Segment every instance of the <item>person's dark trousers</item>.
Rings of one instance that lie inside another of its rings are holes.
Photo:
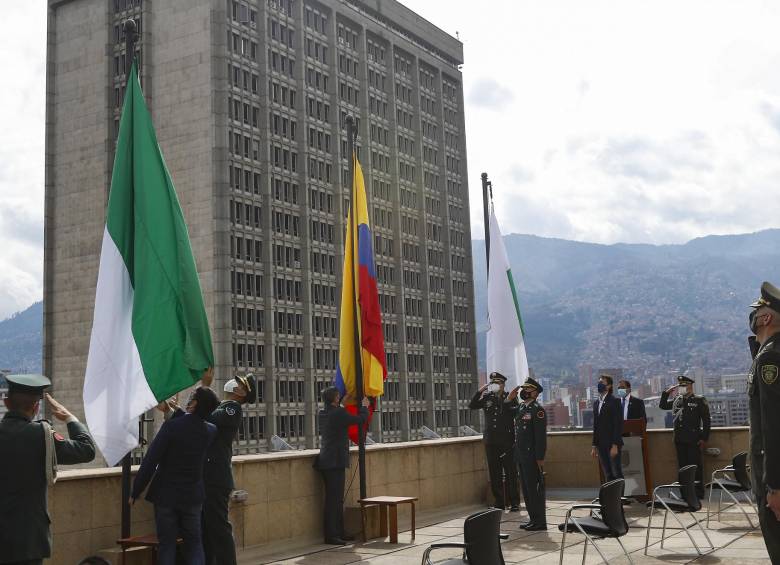
[[[677,454],[678,467],[682,468],[688,465],[697,465],[695,478],[696,482],[696,491],[698,498],[703,499],[704,495],[703,469],[702,452],[701,448],[697,444],[683,443],[677,443],[676,441],[675,446]]]
[[[325,469],[321,470],[325,485],[324,524],[324,534],[325,540],[340,539],[345,535],[343,521],[343,508],[345,477],[345,468],[338,468],[336,469]]]
[[[605,481],[608,482],[619,478],[623,478],[622,463],[622,446],[618,446],[618,453],[616,457],[611,457],[610,452],[611,446],[606,447],[598,446],[597,448],[600,463],[605,477]]]
[[[206,497],[203,508],[203,542],[206,565],[236,565],[236,552],[231,523],[228,519],[230,488],[217,487],[206,485]]]
[[[518,463],[519,464],[520,478],[523,496],[530,523],[537,525],[546,525],[546,504],[544,478],[538,464],[533,458],[521,457]]]
[[[176,565],[176,554],[177,538],[182,537],[185,557],[187,565],[204,565],[205,561],[201,533],[202,505],[198,504],[184,508],[175,508],[156,504],[154,507],[156,528],[159,544],[157,558],[157,565]]]
[[[519,498],[517,480],[517,468],[514,457],[512,445],[503,445],[485,444],[485,448],[490,480],[491,488],[495,501],[496,507],[504,507],[507,501],[504,500],[504,479],[502,476],[502,469],[505,474],[506,484],[506,491],[510,505],[515,506],[519,505]]]
[[[764,540],[771,562],[776,565],[780,565],[780,521],[778,521],[771,509],[766,507],[766,489],[761,479],[764,467],[763,456],[759,454],[751,457],[751,467],[753,491],[757,503],[759,520]]]

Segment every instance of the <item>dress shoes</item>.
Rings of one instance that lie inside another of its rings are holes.
[[[532,523],[530,524],[524,528],[527,531],[546,531],[547,529],[547,524],[538,524]]]

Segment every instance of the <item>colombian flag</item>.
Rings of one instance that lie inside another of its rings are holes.
[[[340,390],[342,396],[351,396],[344,405],[350,413],[357,414],[356,391],[357,376],[362,373],[364,396],[377,397],[383,394],[384,384],[387,374],[381,317],[366,193],[362,170],[359,162],[353,152],[354,173],[350,208],[347,220],[341,301],[339,359],[334,385]],[[358,443],[357,426],[351,426],[349,432],[352,442]],[[361,351],[355,351],[359,342]],[[373,414],[373,406],[368,410]]]

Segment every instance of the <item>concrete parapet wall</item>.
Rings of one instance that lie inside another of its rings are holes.
[[[248,491],[247,501],[232,505],[231,514],[238,547],[246,547],[287,540],[303,543],[319,541],[322,536],[322,481],[312,466],[317,449],[234,457],[234,471],[237,488]],[[402,495],[419,497],[418,510],[428,511],[487,502],[489,492],[486,466],[481,438],[470,437],[375,445],[367,448],[368,495]],[[50,510],[54,540],[54,554],[50,563],[77,563],[84,557],[115,545],[120,525],[120,469],[64,470],[50,493]],[[546,464],[548,488],[596,488],[599,483],[597,463],[590,457],[591,434],[587,432],[554,432],[549,434]],[[671,430],[651,430],[649,436],[652,475],[656,485],[676,480],[676,462]],[[713,468],[728,465],[733,454],[748,449],[748,428],[714,428],[708,446],[721,448],[719,457],[705,456],[705,479]],[[133,509],[132,535],[139,535],[154,532],[152,509],[147,501],[138,501]],[[357,506],[358,480],[356,476],[347,493],[345,506]],[[352,448],[352,466],[347,472],[347,485],[357,467],[357,449]],[[403,505],[398,511],[403,520],[410,511]]]

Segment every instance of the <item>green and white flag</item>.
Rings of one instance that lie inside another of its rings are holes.
[[[138,417],[161,401],[196,383],[204,370],[214,365],[210,333],[195,263],[183,214],[157,141],[151,118],[145,103],[134,62],[129,78],[121,117],[98,274],[93,323],[83,392],[87,424],[107,463],[113,465],[138,444]]]
[[[508,391],[524,382],[529,375],[529,371],[524,342],[524,330],[513,277],[503,240],[494,211],[491,205],[489,229],[490,247],[488,282],[488,317],[489,327],[487,333],[487,357],[486,361],[488,375],[493,372],[499,372],[507,377],[506,390]]]

